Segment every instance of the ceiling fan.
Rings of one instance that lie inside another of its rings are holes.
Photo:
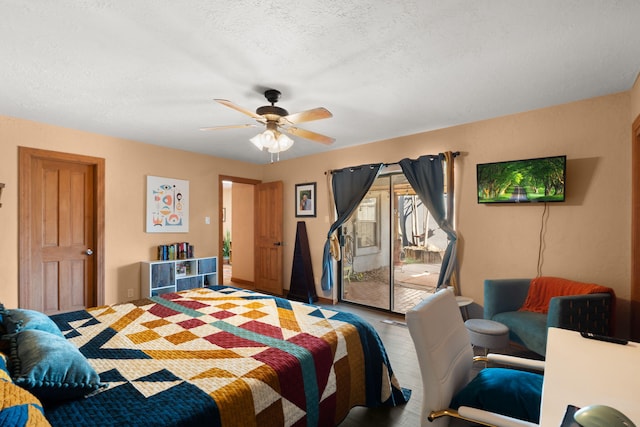
[[[330,111],[322,107],[291,114],[285,109],[274,105],[280,100],[281,92],[274,89],[269,89],[264,92],[265,99],[272,104],[257,108],[255,113],[224,99],[213,99],[218,103],[238,111],[256,120],[257,124],[226,125],[201,128],[203,131],[250,127],[254,127],[262,125],[266,126],[266,130],[249,140],[261,150],[265,148],[273,154],[289,149],[293,144],[293,140],[284,133],[293,135],[324,144],[331,145],[336,139],[294,126],[300,123],[333,117]]]

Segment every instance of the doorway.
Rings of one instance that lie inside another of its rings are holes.
[[[232,256],[233,252],[232,247],[232,219],[233,215],[232,192],[233,182],[228,180],[222,181],[223,200],[221,218],[222,234],[221,232],[222,242],[222,248],[220,252],[222,255],[222,268],[223,274],[221,283],[227,285],[231,284],[232,271],[233,267],[233,260]]]
[[[51,314],[82,309],[103,304],[104,296],[104,188],[105,164],[104,159],[23,147],[19,147],[19,191],[19,307]]]
[[[435,290],[447,241],[446,233],[442,231],[401,172],[396,170],[389,170],[378,177],[356,210],[342,228],[343,249],[340,300],[399,313],[404,313]]]
[[[254,246],[253,242],[254,236],[254,190],[256,185],[260,184],[260,181],[237,177],[219,175],[219,198],[220,214],[219,229],[220,243],[219,252],[222,256],[221,266],[223,274],[219,280],[220,284],[233,285],[249,288],[254,288]]]
[[[223,259],[223,269],[229,271],[225,276],[224,272],[219,283],[234,285],[278,295],[282,295],[282,244],[283,218],[282,181],[265,183],[255,180],[231,176],[219,175],[219,254],[225,254],[225,230],[229,230],[228,246],[229,250],[229,264],[225,267]],[[231,194],[227,198],[225,203],[225,194]]]

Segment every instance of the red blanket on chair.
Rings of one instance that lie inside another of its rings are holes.
[[[532,279],[526,299],[519,311],[527,311],[541,313],[547,313],[551,298],[558,296],[589,294],[600,293],[610,293],[613,301],[615,297],[613,289],[601,285],[579,282],[561,278],[553,277],[538,277]]]

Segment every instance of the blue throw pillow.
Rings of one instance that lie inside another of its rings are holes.
[[[451,409],[458,409],[461,405],[486,410],[519,419],[539,423],[543,375],[529,372],[503,368],[487,368],[480,371],[476,377],[463,389],[454,396],[451,403]]]
[[[34,310],[22,309],[10,309],[5,310],[4,319],[4,324],[6,328],[6,334],[13,334],[25,330],[40,330],[63,337],[64,336],[56,324],[45,314]]]
[[[25,330],[11,336],[11,349],[10,360],[11,372],[14,382],[32,393],[43,402],[67,400],[85,396],[107,385],[100,382],[99,376],[86,359],[74,345],[62,337],[38,330]]]

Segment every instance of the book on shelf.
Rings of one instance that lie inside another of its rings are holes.
[[[157,254],[157,259],[162,261],[167,260],[171,260],[188,259],[193,258],[194,247],[187,242],[180,242],[178,243],[174,243],[167,245],[158,245]]]

